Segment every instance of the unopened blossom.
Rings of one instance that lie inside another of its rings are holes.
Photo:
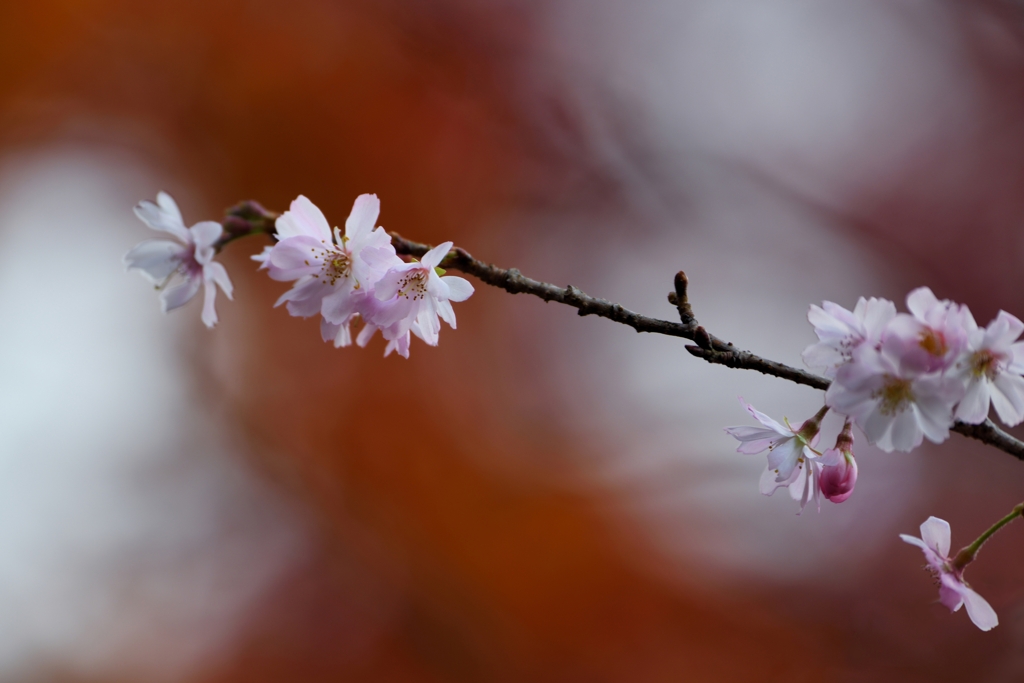
[[[768,450],[768,462],[760,481],[760,490],[765,495],[771,495],[779,488],[787,486],[795,499],[799,500],[802,512],[811,495],[817,496],[818,453],[813,450],[827,408],[823,408],[813,417],[794,429],[788,424],[783,425],[753,407],[740,397],[741,404],[762,426],[738,426],[728,427],[724,430],[740,442],[737,452],[748,454],[757,454]]]
[[[939,300],[928,287],[919,287],[907,295],[907,306],[910,314],[901,313],[888,323],[884,332],[886,338],[897,336],[902,338],[901,364],[921,372],[943,371],[952,366],[967,345],[968,339],[968,320],[971,316],[967,307],[947,300]]]
[[[828,377],[834,377],[838,368],[852,360],[853,351],[862,344],[878,345],[884,328],[896,315],[895,305],[887,299],[860,297],[852,312],[830,301],[825,301],[821,307],[812,304],[807,317],[820,341],[807,347],[803,353],[803,360],[810,367],[820,371]]]
[[[126,254],[124,261],[128,270],[138,270],[161,290],[160,299],[164,313],[179,307],[190,301],[198,292],[200,287],[204,286],[204,301],[201,318],[207,328],[212,328],[218,320],[215,308],[216,286],[220,287],[228,298],[232,299],[232,284],[223,266],[214,261],[216,243],[223,231],[221,224],[213,221],[203,221],[186,228],[179,208],[168,194],[159,192],[156,204],[143,200],[134,209],[137,216],[151,228],[171,235],[175,240],[155,239],[142,242]]]
[[[920,548],[925,555],[927,567],[939,581],[940,602],[954,612],[959,610],[961,606],[966,605],[968,615],[974,624],[983,631],[987,631],[998,625],[997,615],[987,601],[972,589],[963,579],[963,569],[957,567],[949,555],[951,539],[950,525],[944,520],[931,516],[920,526],[921,538],[900,534],[902,540]]]
[[[427,252],[420,261],[400,264],[391,268],[376,284],[375,295],[380,303],[373,314],[367,316],[367,321],[381,330],[385,339],[392,341],[403,339],[412,331],[429,345],[437,345],[441,319],[455,329],[457,320],[450,302],[460,302],[469,298],[474,290],[471,284],[463,278],[454,276],[442,276],[437,266],[452,247],[452,242],[445,242]]]
[[[283,281],[295,281],[294,287],[279,298],[277,305],[285,303],[291,315],[303,317],[321,314],[326,322],[321,332],[326,338],[330,331],[337,329],[331,338],[339,345],[351,344],[350,324],[372,292],[373,287],[389,268],[402,264],[383,228],[374,228],[381,204],[375,195],[364,194],[358,197],[346,222],[344,235],[337,227],[332,231],[322,212],[306,197],[300,195],[276,221],[277,244],[272,247],[264,259],[271,277]]]
[[[968,311],[966,318],[968,337],[967,348],[956,363],[954,372],[965,384],[965,393],[956,410],[955,417],[967,423],[976,424],[983,422],[988,416],[990,405],[994,407],[1001,421],[1010,426],[1015,426],[1024,419],[1024,342],[1016,341],[1024,330],[1024,322],[1004,311],[1000,311],[995,319],[984,329],[978,327]]]
[[[842,503],[852,495],[857,480],[858,470],[856,460],[852,451],[853,441],[851,422],[847,420],[837,439],[835,447],[826,451],[819,461],[821,468],[819,479],[819,486],[822,496],[834,503]]]
[[[919,446],[925,437],[938,444],[948,438],[954,407],[963,395],[963,383],[939,372],[922,372],[915,356],[916,338],[886,334],[879,349],[863,344],[855,350],[852,361],[840,367],[826,394],[826,404],[841,414],[852,418],[870,442],[885,451],[909,451]]]

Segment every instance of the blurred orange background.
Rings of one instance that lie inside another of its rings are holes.
[[[850,307],[859,295],[902,296],[918,284],[970,305],[980,323],[1000,309],[1024,312],[1024,9],[1011,2],[680,1],[378,0],[187,0],[171,3],[84,0],[0,4],[0,318],[7,340],[0,345],[0,576],[0,681],[804,681],[1016,681],[1024,678],[1024,544],[1014,527],[992,541],[968,577],[1000,614],[1001,626],[986,635],[940,606],[917,553],[897,540],[933,513],[952,522],[955,543],[965,543],[1023,498],[1024,465],[954,435],[948,443],[890,456],[858,444],[862,478],[851,501],[797,517],[791,500],[756,493],[762,459],[738,454],[721,427],[746,421],[737,393],[773,415],[801,419],[820,406],[820,395],[765,378],[698,364],[673,339],[644,338],[621,326],[480,286],[434,349],[415,342],[410,360],[321,344],[316,323],[271,306],[285,288],[254,269],[260,238],[230,244],[222,257],[235,284],[234,302],[219,299],[220,326],[203,330],[195,303],[165,318],[144,281],[121,274],[120,256],[148,233],[130,209],[162,188],[176,197],[188,223],[213,218],[242,198],[282,211],[301,192],[340,225],[360,192],[382,198],[381,225],[423,242],[453,240],[480,258],[671,320],[666,298],[676,269],[689,272],[696,314],[710,330],[756,352],[793,364],[814,336],[805,321],[807,304],[829,298]]]

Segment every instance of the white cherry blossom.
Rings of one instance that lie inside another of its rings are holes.
[[[955,365],[955,373],[965,385],[965,394],[958,405],[955,418],[973,424],[981,423],[987,418],[990,406],[994,407],[1001,421],[1010,426],[1018,425],[1024,418],[1024,342],[1016,341],[1024,330],[1024,322],[1004,311],[1000,311],[995,319],[984,329],[978,327],[969,311],[966,317],[968,336],[967,348]]]
[[[221,224],[213,221],[202,221],[186,229],[178,206],[168,194],[159,192],[156,204],[143,200],[134,209],[137,216],[152,229],[167,233],[177,240],[155,239],[142,242],[126,254],[124,261],[128,270],[138,270],[161,290],[160,299],[164,313],[182,306],[198,293],[200,286],[204,286],[204,301],[201,318],[208,328],[214,327],[218,320],[215,308],[216,286],[220,287],[228,298],[232,299],[232,284],[223,265],[214,261],[216,243],[223,231]]]
[[[803,353],[803,361],[811,368],[820,371],[827,377],[834,377],[838,368],[851,360],[853,351],[865,342],[874,345],[879,345],[884,327],[897,315],[895,305],[887,299],[860,297],[852,312],[830,301],[824,301],[822,306],[811,305],[807,317],[820,341],[807,347]]]

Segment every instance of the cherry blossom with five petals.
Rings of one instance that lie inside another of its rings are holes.
[[[955,418],[971,424],[979,424],[987,418],[990,406],[994,407],[1001,421],[1009,426],[1015,426],[1024,419],[1024,342],[1017,341],[1024,329],[1024,322],[1004,311],[1000,311],[995,319],[984,329],[978,327],[968,310],[965,317],[968,336],[967,348],[957,363],[954,371],[967,388],[957,408]]]
[[[439,275],[437,266],[454,245],[450,241],[441,244],[428,251],[419,262],[402,263],[393,267],[376,283],[375,295],[379,302],[376,311],[368,320],[381,330],[384,338],[390,341],[404,338],[411,332],[430,345],[437,345],[440,329],[440,320],[444,320],[452,329],[456,329],[456,319],[451,303],[465,301],[474,293],[474,287],[462,277]]]

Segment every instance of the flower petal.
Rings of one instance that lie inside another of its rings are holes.
[[[274,246],[270,252],[267,261],[269,265],[269,274],[271,278],[280,281],[296,280],[304,276],[319,273],[323,268],[323,258],[325,253],[324,244],[311,236],[298,236],[284,239]]]
[[[944,558],[948,558],[951,540],[951,529],[949,523],[942,519],[931,516],[920,526],[921,538],[926,545],[934,550]]]
[[[742,397],[738,397],[741,404],[753,417],[763,425],[771,429],[777,433],[784,436],[793,436],[792,430],[788,429],[770,417],[754,408],[751,404],[747,403]]]
[[[204,266],[204,277],[209,281],[215,282],[222,290],[230,301],[233,297],[233,287],[226,270],[222,264],[216,262],[212,262]]]
[[[461,302],[467,300],[475,291],[471,283],[465,279],[457,276],[447,276],[440,278],[449,286],[449,300],[455,302]]]
[[[983,377],[972,377],[966,386],[966,393],[956,408],[955,418],[970,424],[979,424],[986,419],[989,411],[990,403],[989,382]]]
[[[161,294],[160,299],[165,313],[175,309],[183,305],[193,298],[198,291],[202,281],[201,276],[195,275],[185,276],[182,281],[175,284],[164,289]]]
[[[448,324],[452,329],[456,329],[456,319],[454,311],[449,300],[439,300],[437,304],[437,312],[441,319]]]
[[[213,246],[223,233],[223,227],[220,223],[213,221],[202,221],[189,228],[190,240],[195,247],[195,257],[197,262],[204,265],[210,262],[213,258],[215,254]]]
[[[127,253],[123,260],[128,270],[139,270],[151,281],[155,283],[161,283],[179,268],[188,248],[179,243],[166,240],[148,240],[139,244]]]
[[[380,202],[375,194],[362,194],[356,198],[352,209],[345,223],[345,235],[351,240],[359,239],[373,231],[380,211]]]
[[[998,625],[998,618],[994,610],[986,600],[971,588],[965,585],[962,592],[963,600],[969,617],[976,626],[983,631],[988,631]]]
[[[437,267],[453,246],[453,242],[449,241],[438,245],[426,253],[421,260],[421,264],[428,269],[432,269]]]
[[[375,296],[379,300],[388,300],[395,296],[401,288],[401,283],[408,271],[418,266],[418,264],[409,264],[404,263],[391,269],[375,284],[374,289]]]
[[[181,215],[176,205],[169,195],[162,192],[158,194],[158,205],[144,200],[134,207],[135,214],[152,229],[169,233],[184,243],[189,242],[189,234],[183,223]]]
[[[292,237],[304,236],[314,238],[318,243],[329,244],[333,242],[329,224],[320,209],[304,196],[300,195],[291,204],[289,210],[277,218],[275,223],[276,233],[279,241]]]
[[[219,320],[215,309],[216,287],[212,281],[204,279],[204,303],[201,318],[207,328],[213,328]]]
[[[963,605],[964,601],[963,599],[966,588],[959,580],[948,572],[940,570],[939,601],[952,612],[958,611]]]
[[[157,203],[160,209],[172,219],[183,224],[183,218],[179,208],[175,200],[167,193],[163,191],[159,191],[157,195]]]
[[[1015,426],[1024,420],[1024,378],[1019,375],[1008,373],[1000,373],[996,377],[991,395],[992,404],[1002,422],[1010,427]]]

